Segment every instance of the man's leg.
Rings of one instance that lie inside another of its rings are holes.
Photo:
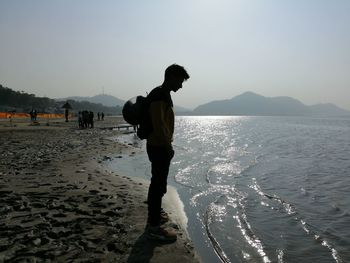
[[[163,148],[157,147],[147,147],[147,151],[149,156],[149,158],[152,164],[152,176],[148,194],[148,220],[151,226],[156,226],[160,225],[160,214],[161,208],[162,198],[166,192],[167,184],[167,180],[171,158]]]
[[[176,240],[177,236],[176,231],[172,228],[165,228],[160,226],[162,197],[166,192],[167,184],[167,180],[171,158],[174,156],[170,155],[165,149],[157,147],[147,147],[147,152],[150,160],[152,164],[152,176],[148,194],[148,222],[149,224],[147,229],[149,238],[160,241],[172,242]]]

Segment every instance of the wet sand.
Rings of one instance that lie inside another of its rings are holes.
[[[171,221],[169,225],[177,228],[178,238],[177,242],[166,244],[148,240],[144,232],[147,212],[146,201],[148,182],[130,178],[125,175],[119,175],[107,169],[104,163],[113,159],[116,154],[136,154],[137,150],[131,146],[112,141],[111,137],[125,132],[106,129],[118,124],[121,118],[106,118],[105,121],[95,121],[95,129],[78,129],[76,122],[53,121],[39,120],[40,125],[31,126],[28,121],[13,120],[13,122],[2,120],[0,126],[0,262],[200,262],[186,232],[186,218],[181,209],[181,203],[174,189],[169,189],[163,206],[170,213]]]

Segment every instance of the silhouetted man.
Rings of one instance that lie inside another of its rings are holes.
[[[148,96],[150,103],[149,112],[152,125],[152,131],[147,139],[147,151],[149,159],[151,163],[151,170],[152,176],[148,194],[148,226],[147,230],[149,238],[166,241],[171,240],[177,240],[176,232],[171,228],[164,228],[160,225],[168,220],[168,216],[161,207],[162,199],[167,190],[167,179],[171,160],[175,154],[172,145],[174,126],[174,121],[175,117],[173,109],[173,104],[170,92],[176,92],[182,87],[182,83],[190,77],[185,69],[181,66],[174,64],[166,68],[164,81],[162,85],[152,90]]]

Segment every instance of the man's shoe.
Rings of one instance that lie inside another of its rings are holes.
[[[169,217],[168,213],[165,212],[163,208],[161,208],[160,215],[160,223],[163,224],[168,222],[169,221]]]
[[[147,231],[147,235],[149,239],[161,241],[175,241],[177,240],[177,236],[175,230],[172,228],[163,228],[159,226],[148,226]]]

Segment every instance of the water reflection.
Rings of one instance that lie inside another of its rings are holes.
[[[169,183],[176,186],[185,205],[186,212],[189,217],[189,231],[196,246],[207,262],[350,262],[348,251],[350,240],[348,235],[350,222],[348,187],[350,180],[348,176],[350,143],[344,134],[349,134],[350,126],[344,125],[336,126],[338,122],[327,119],[331,128],[325,128],[326,122],[301,118],[253,117],[181,117],[177,119],[174,146],[176,153],[170,172]],[[145,173],[149,165],[147,159],[135,161],[139,157],[135,156],[133,160],[127,162],[140,167],[140,173]]]
[[[302,253],[297,250],[304,247],[316,254],[324,262],[328,262],[331,258],[336,262],[341,262],[338,251],[326,238],[319,234],[321,230],[311,227],[308,218],[296,207],[293,186],[289,181],[299,179],[295,170],[309,165],[306,159],[301,159],[302,163],[293,163],[293,159],[305,150],[304,138],[289,133],[294,124],[294,118],[288,122],[284,122],[277,118],[263,119],[256,117],[203,117],[182,117],[178,122],[175,141],[177,147],[185,147],[178,152],[174,164],[174,175],[175,181],[189,189],[190,200],[189,205],[196,210],[196,220],[202,224],[213,247],[219,258],[226,263],[234,259],[246,262],[288,262],[292,258],[297,261],[304,260]],[[309,237],[318,235],[319,244],[315,244]],[[297,186],[298,191],[304,189],[302,184]]]

